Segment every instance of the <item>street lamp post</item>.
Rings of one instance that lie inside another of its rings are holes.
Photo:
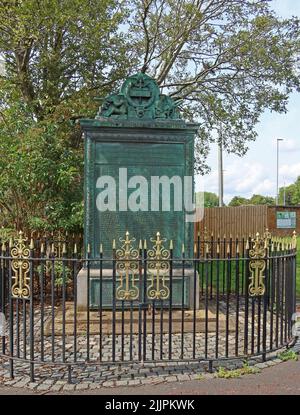
[[[218,182],[219,186],[218,192],[219,202],[219,207],[221,207],[224,205],[223,198],[223,190],[224,192],[223,183],[223,152],[222,133],[222,124],[220,124],[219,140],[218,145],[218,174],[219,178]]]
[[[222,142],[220,141],[218,145],[218,165],[219,183],[219,192],[218,190],[219,198],[219,207],[222,207],[223,205],[223,171],[224,173],[223,166],[223,161],[222,146]]]
[[[276,193],[276,205],[278,205],[279,201],[279,142],[284,140],[279,138],[277,140],[277,176]]]

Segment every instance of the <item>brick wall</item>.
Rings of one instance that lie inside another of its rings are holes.
[[[268,227],[270,232],[275,236],[285,237],[286,236],[291,236],[293,233],[294,229],[277,229],[276,218],[276,212],[286,211],[295,212],[296,212],[296,229],[295,229],[298,235],[300,235],[300,206],[297,207],[293,206],[288,207],[284,206],[278,206],[274,207],[269,205],[268,210]]]

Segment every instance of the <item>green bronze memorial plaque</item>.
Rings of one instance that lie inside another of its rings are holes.
[[[159,231],[162,238],[166,238],[166,245],[173,239],[174,249],[174,257],[180,257],[182,244],[184,243],[187,257],[192,256],[194,235],[193,234],[194,224],[186,219],[187,215],[192,213],[186,211],[186,187],[193,193],[194,136],[199,126],[194,123],[188,123],[181,119],[176,103],[170,97],[161,94],[155,80],[144,74],[140,73],[128,78],[124,83],[119,94],[113,94],[106,98],[95,119],[81,119],[80,123],[84,134],[85,150],[85,248],[89,244],[91,248],[91,258],[95,259],[99,258],[99,247],[102,243],[104,256],[112,256],[113,239],[118,246],[119,237],[123,238],[127,230],[137,241],[147,239],[147,245],[152,246],[150,241]],[[90,300],[91,307],[97,307],[99,300],[99,271],[91,269]],[[82,269],[78,277],[78,307],[82,309],[86,308],[86,270]],[[105,273],[105,298],[102,305],[110,307],[112,299],[110,266],[107,262]],[[185,301],[189,306],[189,289],[187,283]],[[173,290],[176,297],[181,298],[179,286]]]

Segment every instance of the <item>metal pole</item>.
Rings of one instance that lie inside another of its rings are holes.
[[[223,160],[222,141],[222,126],[220,126],[220,134],[218,146],[218,165],[219,185],[219,207],[222,207],[223,205]]]
[[[279,142],[284,140],[282,139],[277,139],[277,175],[276,192],[276,205],[280,204],[279,203]]]
[[[279,174],[278,172],[279,168],[279,146],[278,144],[279,142],[277,138],[277,159],[276,176],[276,205],[278,205],[278,190]]]

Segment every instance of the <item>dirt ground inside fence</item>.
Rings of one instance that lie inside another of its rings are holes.
[[[216,323],[216,304],[214,303],[209,305],[206,317],[206,309],[203,307],[196,311],[195,316],[193,310],[185,310],[182,314],[181,310],[172,309],[172,333],[181,333],[181,330],[188,333],[193,331],[193,321],[195,317],[197,322],[196,329],[197,334],[205,332],[206,328],[205,322],[207,317],[208,324],[207,329],[208,332],[214,332]],[[139,321],[139,312],[136,310],[129,311],[125,309],[123,315],[121,311],[115,311],[115,334],[136,334],[140,332]],[[56,309],[55,316],[54,334],[61,337],[63,330],[63,321],[65,325],[65,335],[74,335],[75,314],[73,302],[66,302],[65,309],[65,315],[63,316],[62,306]],[[112,334],[112,329],[113,313],[109,310],[103,310],[101,316],[101,326],[100,323],[100,315],[99,311],[89,311],[89,330],[91,335],[95,335],[100,333],[100,325],[102,334]],[[169,310],[165,309],[162,313],[159,307],[154,311],[150,308],[145,311],[146,315],[147,333],[153,329],[153,323],[155,332],[169,333]],[[85,334],[87,330],[87,311],[76,311],[76,323],[77,335]],[[222,332],[226,330],[226,316],[224,310],[221,309],[219,313],[219,331]],[[50,337],[52,330],[52,321],[48,320],[45,325],[45,335]],[[228,324],[228,332],[235,331],[235,318],[230,316]],[[142,310],[141,317],[144,315]],[[184,320],[184,325],[181,324]]]

